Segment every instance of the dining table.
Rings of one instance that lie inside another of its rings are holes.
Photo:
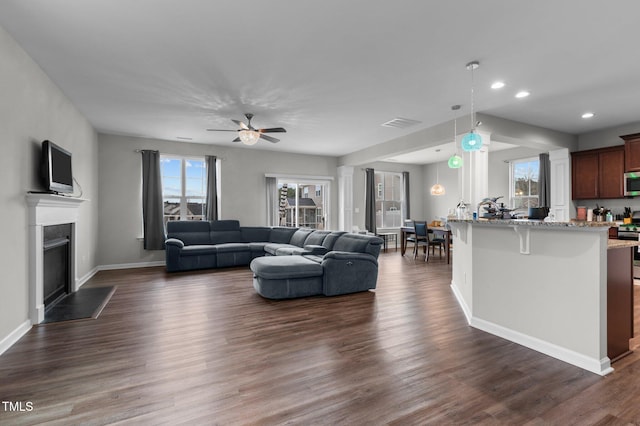
[[[444,239],[444,243],[447,263],[448,265],[450,262],[450,255],[451,233],[451,229],[446,226],[428,226],[428,232],[433,233],[435,237],[440,237]],[[407,243],[407,237],[413,234],[415,234],[415,230],[413,226],[401,226],[401,254],[403,257],[406,251]]]

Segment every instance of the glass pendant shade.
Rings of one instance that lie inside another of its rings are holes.
[[[476,151],[480,149],[482,145],[482,140],[481,136],[473,131],[471,131],[463,136],[461,143],[463,150],[468,152],[472,151]]]
[[[448,167],[454,169],[462,167],[463,163],[463,159],[459,155],[455,154],[449,158],[448,163]]]
[[[437,196],[446,194],[445,193],[445,188],[441,185],[437,183],[431,187],[431,195]]]
[[[239,133],[239,137],[242,142],[247,145],[252,145],[256,144],[260,136],[260,133],[256,131],[250,130],[241,130]]]

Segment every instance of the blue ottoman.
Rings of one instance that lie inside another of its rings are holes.
[[[267,256],[256,258],[251,262],[250,267],[253,272],[253,285],[258,294],[268,299],[282,299],[302,297],[323,294],[323,267],[316,261],[300,256]]]

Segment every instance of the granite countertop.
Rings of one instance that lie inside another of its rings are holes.
[[[607,249],[613,249],[624,248],[640,246],[640,241],[630,240],[625,240],[609,239],[608,242]]]
[[[468,223],[498,226],[528,226],[537,227],[560,228],[608,228],[617,226],[616,222],[595,222],[581,221],[559,222],[546,222],[539,220],[515,219],[484,219],[473,220],[448,219],[446,223]]]

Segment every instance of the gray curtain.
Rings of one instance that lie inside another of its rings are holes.
[[[162,185],[160,165],[160,153],[156,151],[142,150],[142,170],[143,174],[142,178],[143,186],[143,227],[144,249],[149,250],[164,250],[165,246],[165,235],[163,215],[163,208]]]
[[[403,224],[404,226],[404,221],[410,219],[411,215],[410,214],[410,189],[409,176],[409,172],[404,171],[402,174],[402,178],[403,192],[402,196],[403,202],[402,210],[403,218]]]
[[[365,171],[365,181],[366,185],[365,190],[365,227],[369,232],[376,233],[376,219],[375,198],[376,194],[375,181],[375,171],[371,168],[367,168]]]
[[[214,156],[207,156],[205,157],[207,173],[207,190],[205,210],[207,220],[218,220],[217,199],[218,198],[217,191],[217,158]]]
[[[541,153],[539,156],[539,183],[538,181],[539,189],[539,206],[544,207],[550,207],[551,198],[550,193],[550,162],[548,153]]]
[[[278,208],[279,196],[277,188],[277,179],[274,177],[266,177],[266,189],[267,211],[267,226],[275,226],[279,225],[279,212]]]

